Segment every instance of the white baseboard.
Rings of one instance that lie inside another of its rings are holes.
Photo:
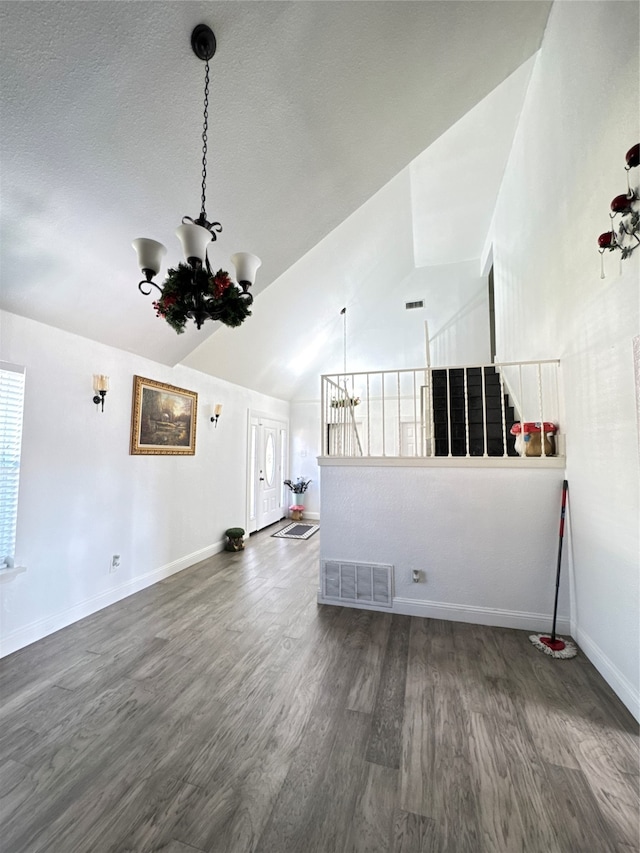
[[[635,718],[640,722],[640,692],[615,665],[593,640],[582,630],[577,626],[574,636],[585,655]]]
[[[532,631],[538,633],[549,630],[552,622],[552,614],[542,614],[519,611],[512,611],[466,605],[398,598],[394,598],[392,607],[378,607],[347,602],[341,602],[334,599],[325,599],[318,593],[318,603],[395,613],[400,614],[490,626]],[[557,632],[567,634],[570,630],[569,618],[557,617]]]
[[[4,657],[133,594],[224,550],[225,540],[213,544],[126,582],[105,592],[81,602],[68,609],[33,622],[14,631],[1,638],[0,643],[0,658]]]

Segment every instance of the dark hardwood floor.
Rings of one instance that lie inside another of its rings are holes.
[[[584,656],[568,661],[555,661],[534,649],[523,632],[316,605],[319,534],[307,541],[273,539],[269,530],[250,538],[244,552],[219,554],[0,661],[1,853],[147,853],[432,853],[631,853],[638,850],[638,726]]]

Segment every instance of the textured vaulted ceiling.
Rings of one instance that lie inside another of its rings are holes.
[[[346,343],[348,370],[392,369],[422,365],[425,357],[425,320],[433,336],[450,317],[456,289],[480,277],[480,258],[483,253],[503,172],[509,155],[520,112],[535,61],[535,56],[511,75],[290,268],[256,300],[253,317],[238,329],[223,328],[206,339],[183,360],[190,366],[285,399],[312,399],[318,397],[320,374],[343,371]],[[405,301],[424,300],[424,310],[406,312]],[[347,342],[342,307],[347,309]],[[446,317],[441,311],[446,304],[450,311]]]
[[[155,317],[150,302],[138,293],[133,238],[147,235],[166,243],[170,264],[180,259],[174,231],[183,215],[197,215],[200,197],[200,137],[204,65],[190,52],[190,32],[198,22],[213,27],[219,46],[211,65],[208,213],[224,225],[213,255],[222,266],[233,251],[251,250],[263,258],[256,294],[270,286],[524,63],[539,48],[550,4],[541,0],[370,2],[366,0],[273,2],[4,2],[0,4],[1,130],[0,166],[2,199],[0,307],[168,364],[176,364],[218,332],[215,325],[179,336]],[[429,212],[424,196],[414,200],[414,221],[443,220]],[[396,222],[382,222],[379,237],[392,241]],[[199,368],[224,373],[223,364],[208,365],[196,358]],[[261,324],[259,295],[251,323]],[[428,247],[422,251],[421,263],[433,263]],[[304,301],[304,282],[297,297]]]

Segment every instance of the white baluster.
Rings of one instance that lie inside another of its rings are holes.
[[[396,374],[397,406],[397,418],[396,441],[396,456],[400,456],[401,427],[401,395],[400,374],[399,370]]]
[[[520,441],[521,455],[525,457],[525,444],[524,425],[525,421],[524,408],[523,387],[522,378],[522,364],[518,364],[519,383],[520,427]]]
[[[503,450],[503,457],[508,456],[507,448],[506,429],[505,395],[504,388],[504,382],[502,372],[499,368],[496,368],[498,372],[500,387],[501,410],[502,428]]]
[[[369,390],[369,375],[367,372],[367,456],[371,456],[371,406],[369,405],[369,401],[371,398],[371,394]]]
[[[448,456],[451,457],[452,455],[452,445],[451,422],[451,413],[450,409],[451,403],[450,396],[450,370],[448,367],[446,375],[447,381],[446,385],[447,389],[447,408],[448,440]]]
[[[488,457],[487,427],[486,414],[486,396],[485,373],[485,368],[481,366],[481,378],[482,400],[482,413],[483,433],[484,449],[483,456]]]
[[[464,367],[464,403],[465,425],[466,456],[469,457],[470,455],[469,422],[468,393],[468,368]]]
[[[430,428],[430,456],[435,457],[435,429],[434,420],[433,397],[433,371],[430,366],[427,371],[428,381],[427,393]]]
[[[541,453],[541,457],[546,457],[545,439],[546,437],[544,426],[543,404],[542,381],[541,365],[539,361],[537,364],[537,376],[538,396],[540,420]]]
[[[381,372],[381,392],[382,414],[382,457],[386,456],[386,442],[385,419],[385,374]]]
[[[422,429],[418,430],[418,414],[417,410],[418,394],[418,388],[416,384],[417,375],[415,369],[413,372],[413,424],[414,446],[414,456],[422,456],[422,443],[424,440],[422,433]],[[418,446],[418,436],[420,436],[420,446]]]

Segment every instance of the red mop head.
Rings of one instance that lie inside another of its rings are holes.
[[[536,634],[529,637],[530,642],[540,650],[549,655],[555,658],[562,659],[569,659],[577,656],[577,648],[572,641],[557,637],[554,639],[546,635]]]

